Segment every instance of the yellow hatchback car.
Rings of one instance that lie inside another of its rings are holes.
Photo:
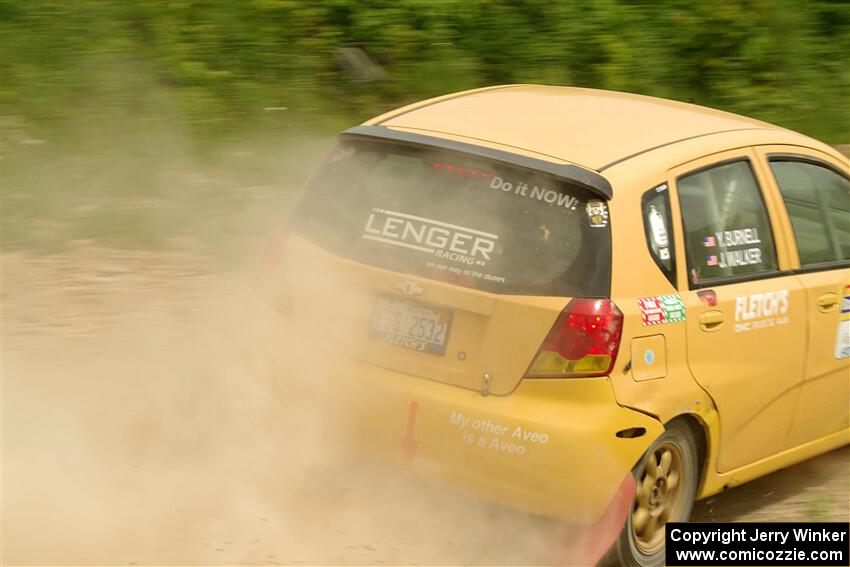
[[[463,92],[408,105],[346,131],[293,208],[283,250],[291,315],[305,329],[321,321],[350,347],[350,357],[334,366],[333,388],[351,394],[352,430],[366,445],[411,464],[413,469],[485,498],[547,516],[617,526],[605,562],[657,566],[664,561],[664,524],[688,519],[696,500],[845,444],[850,440],[850,177],[847,160],[830,147],[801,134],[741,116],[679,102],[599,90],[515,84]]]

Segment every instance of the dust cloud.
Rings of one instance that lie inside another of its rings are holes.
[[[51,285],[51,281],[6,281],[5,332],[23,328],[29,315],[44,325],[3,341],[3,561],[10,564],[379,563],[512,562],[520,547],[522,516],[491,508],[358,456],[335,435],[347,416],[328,415],[320,367],[299,371],[292,350],[306,351],[312,347],[262,314],[249,279],[238,273],[196,276],[160,289],[147,276],[132,272],[89,284],[92,289],[19,289],[25,286]],[[50,256],[33,260],[20,256],[3,258],[9,280],[27,275],[50,278],[63,268],[78,269]],[[10,302],[19,294],[44,305],[36,314]],[[107,301],[117,311],[94,317],[95,303]],[[545,560],[544,539],[530,556]],[[108,256],[108,251],[89,250],[94,259]],[[77,312],[70,320],[64,318],[65,310]]]
[[[417,477],[407,467],[381,462],[352,447],[344,404],[333,393],[335,379],[327,363],[346,351],[345,329],[328,319],[315,328],[329,340],[315,341],[301,329],[288,327],[274,296],[274,282],[257,283],[261,248],[295,190],[277,162],[264,164],[257,179],[257,156],[246,151],[251,166],[202,169],[194,160],[147,158],[139,165],[126,154],[74,155],[47,172],[37,170],[41,144],[26,144],[3,155],[20,169],[4,177],[4,249],[2,256],[2,564],[501,564],[562,562],[567,533],[563,525],[493,506]],[[316,166],[329,143],[304,140],[275,154],[300,172]],[[114,187],[137,175],[153,183],[150,193]],[[330,273],[312,283],[339,297],[347,293]],[[237,200],[220,195],[229,190],[241,193]],[[72,181],[56,179],[73,169]],[[246,157],[231,151],[230,161]]]

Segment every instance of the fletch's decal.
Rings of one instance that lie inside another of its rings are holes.
[[[850,313],[850,284],[844,288],[844,291],[841,306],[841,312],[842,314],[846,313]]]
[[[777,291],[736,297],[735,318],[735,332],[745,332],[780,325],[788,324],[789,293],[787,289]]]
[[[484,266],[490,261],[498,236],[493,234],[436,220],[378,208],[374,208],[368,218],[364,227],[363,238],[430,254],[435,257],[472,266]]]
[[[636,299],[641,313],[643,326],[649,326],[670,323],[674,323],[684,321],[686,317],[684,304],[678,294],[657,296]]]
[[[608,214],[607,205],[604,201],[600,201],[589,201],[586,205],[586,211],[589,221],[591,227],[596,228],[605,228],[608,224]]]

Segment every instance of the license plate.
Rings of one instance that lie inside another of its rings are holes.
[[[452,311],[443,310],[419,303],[378,295],[371,320],[371,334],[385,342],[421,352],[439,355],[444,354],[452,316]]]

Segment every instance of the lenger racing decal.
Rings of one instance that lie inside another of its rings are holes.
[[[450,261],[475,266],[485,266],[490,260],[495,247],[498,235],[440,221],[374,207],[364,226],[363,238],[392,245],[420,251]]]
[[[686,316],[684,304],[680,296],[676,294],[668,295],[656,296],[637,299],[641,314],[643,326],[648,326],[685,321]]]

